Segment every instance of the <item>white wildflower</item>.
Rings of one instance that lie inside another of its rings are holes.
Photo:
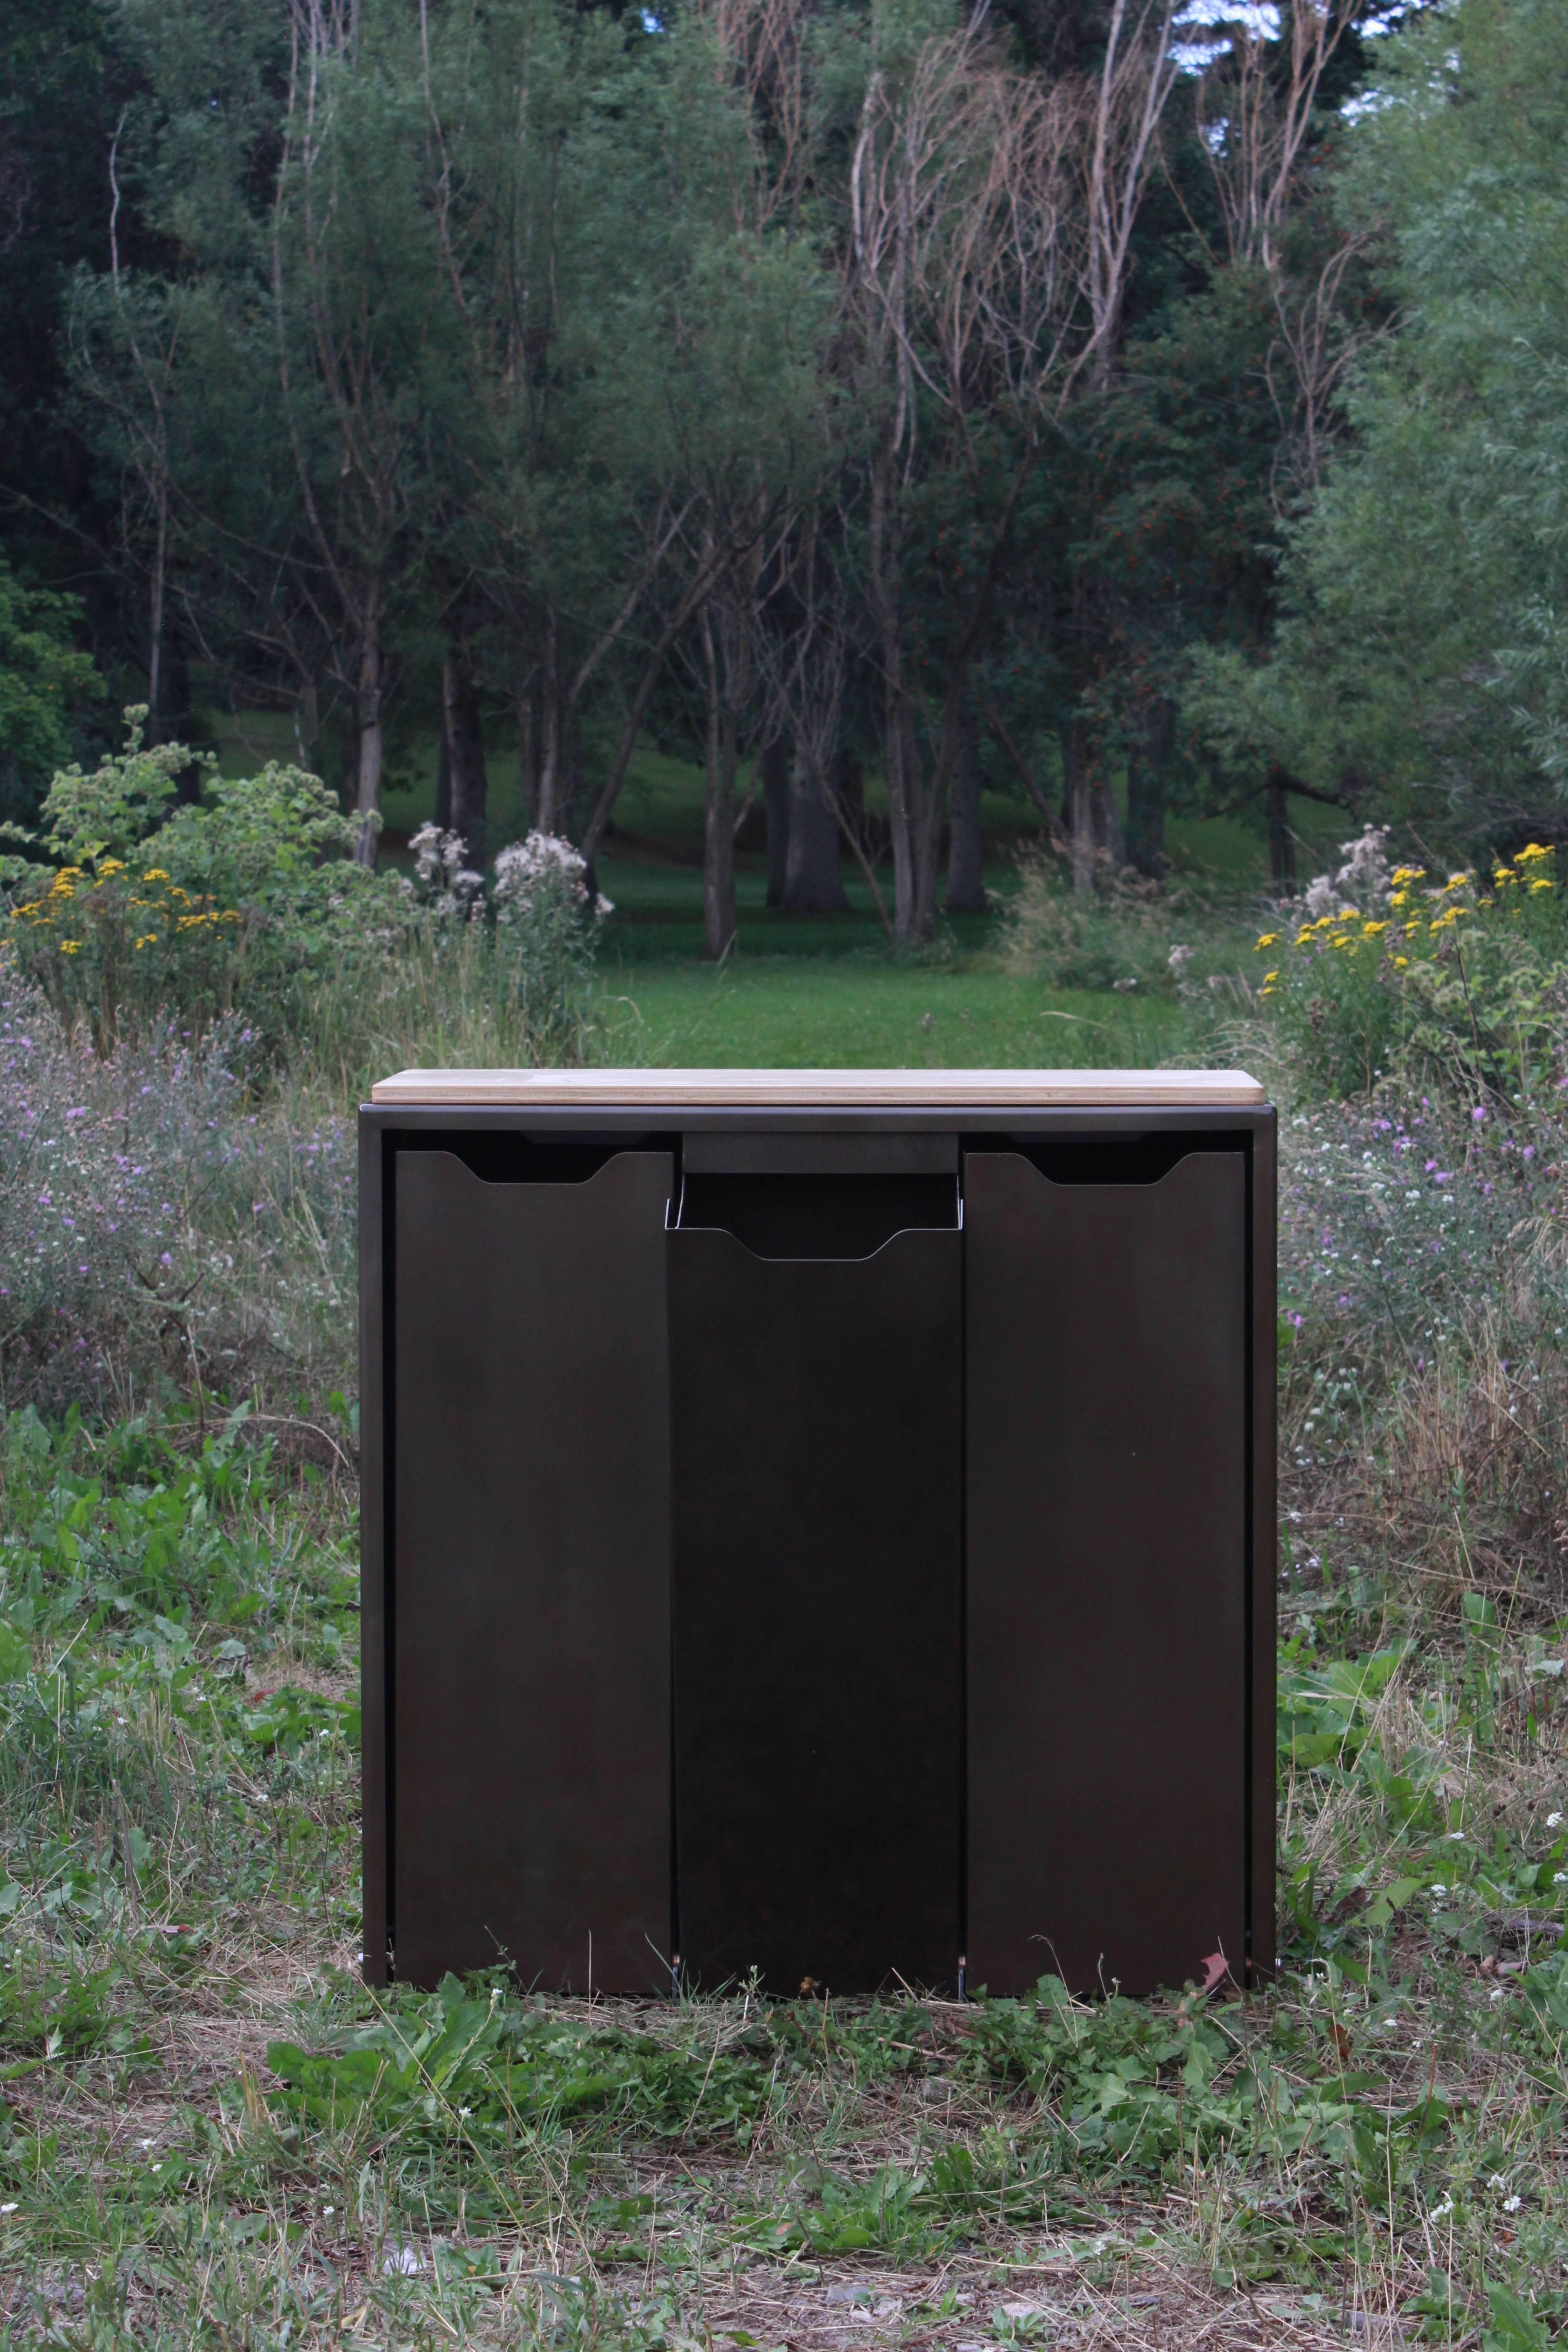
[[[496,919],[504,925],[522,919],[542,889],[561,888],[575,898],[586,898],[586,862],[574,845],[562,836],[532,831],[523,842],[510,844],[497,855],[495,873]]]

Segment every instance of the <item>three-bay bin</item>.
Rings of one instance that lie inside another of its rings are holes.
[[[369,1976],[415,1981],[504,1962],[539,1989],[629,1994],[756,1980],[774,1991],[1024,1990],[1050,1972],[1077,1990],[1182,1984],[1217,1955],[1242,1985],[1273,1974],[1275,1115],[1243,1073],[591,1071],[407,1073],[377,1086],[361,1118],[365,1962]]]

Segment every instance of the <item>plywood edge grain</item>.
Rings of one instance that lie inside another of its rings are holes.
[[[472,1108],[519,1106],[680,1109],[732,1108],[869,1110],[1020,1108],[1258,1108],[1265,1102],[1265,1088],[1244,1071],[1067,1069],[1010,1070],[623,1069],[598,1068],[586,1070],[407,1069],[374,1085],[371,1100],[375,1107]]]

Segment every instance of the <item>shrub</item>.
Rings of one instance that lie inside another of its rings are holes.
[[[12,932],[22,966],[69,1031],[81,1025],[100,1055],[171,1025],[188,1041],[229,1018],[248,1029],[251,1066],[298,1058],[355,1086],[389,1058],[447,1059],[460,1034],[469,1057],[522,1065],[582,1060],[587,1046],[586,990],[604,901],[589,905],[584,861],[567,842],[536,833],[500,853],[491,903],[458,836],[427,824],[414,837],[415,877],[368,873],[349,856],[357,830],[317,777],[275,762],[247,780],[221,778],[210,756],[141,742],[143,710],[130,710],[127,747],[89,775],[74,767],[56,775],[38,835],[17,835],[57,863],[8,859]],[[193,764],[203,773],[201,802],[170,809],[177,776]]]
[[[168,1020],[196,1036],[211,1023],[242,1012],[262,1054],[280,1055],[322,971],[353,971],[400,936],[402,903],[395,877],[372,877],[347,856],[355,833],[320,779],[273,762],[254,778],[223,779],[212,759],[179,745],[142,746],[142,709],[129,710],[127,746],[89,775],[74,767],[58,773],[46,799],[41,834],[24,837],[58,862],[53,867],[13,861],[13,919],[24,966],[68,1026],[84,1024],[99,1051]],[[203,774],[201,803],[169,809],[179,774],[195,765]]]
[[[1358,842],[1343,844],[1349,860],[1337,876],[1313,881],[1300,920],[1263,930],[1256,953],[1269,960],[1261,988],[1291,1064],[1319,1097],[1367,1092],[1390,1072],[1502,1097],[1527,1094],[1553,1081],[1561,1066],[1563,1021],[1568,1009],[1568,933],[1552,850],[1533,843],[1481,876],[1465,869],[1434,884],[1422,867],[1385,866],[1382,832],[1369,827]]]
[[[1194,952],[1184,945],[1173,948],[1172,918],[1177,903],[1163,886],[1131,875],[1105,877],[1102,888],[1092,894],[1077,894],[1066,886],[1058,861],[1045,850],[1028,849],[1019,854],[1019,887],[1003,909],[999,941],[1005,960],[1016,969],[1036,974],[1051,987],[1100,991],[1170,992],[1185,978]]]
[[[372,1079],[406,1064],[510,1066],[572,1065],[587,1059],[593,1042],[588,989],[604,900],[589,905],[584,860],[568,842],[536,833],[500,852],[489,898],[482,877],[468,867],[462,838],[426,824],[412,837],[416,873],[400,884],[396,953],[370,956],[323,978],[302,1024],[300,1044],[318,1075],[340,1095],[363,1095]]]
[[[281,1111],[246,1110],[241,1071],[256,1039],[231,1016],[194,1037],[151,1027],[96,1055],[23,974],[8,947],[0,957],[0,1376],[7,1402],[105,1402],[172,1381],[232,1387],[263,1363],[295,1373],[323,1360],[333,1381],[348,1371],[342,1318],[353,1297],[353,1152],[346,1121],[321,1122],[298,1134]]]

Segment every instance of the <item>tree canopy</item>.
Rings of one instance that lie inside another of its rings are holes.
[[[3,626],[0,750],[22,814],[63,749],[90,747],[99,698],[147,701],[151,741],[188,733],[194,670],[209,698],[291,711],[306,755],[340,791],[371,861],[389,745],[438,722],[454,825],[485,856],[488,735],[506,715],[535,821],[596,855],[641,730],[683,744],[709,776],[708,942],[721,953],[734,928],[731,845],[740,762],[758,761],[794,903],[834,904],[842,858],[859,861],[905,940],[977,892],[979,783],[1016,793],[1058,834],[1083,887],[1125,861],[1158,873],[1167,806],[1253,810],[1288,879],[1292,793],[1371,815],[1413,808],[1462,835],[1551,826],[1568,773],[1560,530],[1567,34],[1550,0],[1380,9],[1344,0],[1229,9],[1161,0],[688,0],[666,12],[524,0],[84,0],[15,12],[0,156]]]

